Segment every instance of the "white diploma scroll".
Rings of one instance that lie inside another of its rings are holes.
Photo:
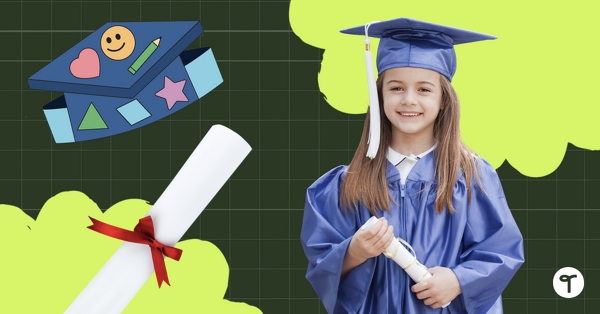
[[[164,245],[173,246],[177,243],[250,152],[252,148],[244,139],[231,130],[221,125],[213,125],[147,214],[153,217],[155,232],[155,239]],[[114,313],[121,313],[154,272],[154,267],[149,246],[130,242],[124,242],[68,308],[65,313],[107,314]]]
[[[399,238],[395,238],[387,249],[383,253],[386,257],[390,258],[403,268],[410,277],[417,283],[428,279],[433,276],[428,272],[427,268],[418,261],[416,257],[416,253],[413,255],[402,245],[400,241],[406,245],[414,252],[411,246],[403,240]],[[372,216],[361,228],[361,230],[367,230],[377,223],[378,217]],[[445,309],[450,303],[442,306]]]

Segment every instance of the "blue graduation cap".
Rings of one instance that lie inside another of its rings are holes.
[[[222,77],[211,49],[207,47],[183,51],[204,31],[198,21],[177,21],[173,22],[137,22],[107,23],[30,77],[28,81],[30,88],[63,92],[62,96],[45,105],[43,110],[56,143],[78,142],[106,137],[129,131],[159,120],[193,103],[223,82]]]
[[[341,30],[341,33],[365,36],[366,49],[365,54],[367,69],[370,98],[370,126],[369,147],[366,155],[371,159],[375,157],[379,144],[380,131],[379,110],[377,93],[371,58],[369,37],[380,38],[377,55],[377,69],[379,75],[389,68],[408,67],[424,68],[435,71],[445,76],[451,81],[456,71],[456,57],[454,45],[484,40],[496,39],[498,37],[472,31],[406,18],[398,18],[380,22],[374,22],[361,26]]]

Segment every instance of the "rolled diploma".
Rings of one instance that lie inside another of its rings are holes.
[[[177,243],[250,152],[251,148],[245,140],[233,131],[221,125],[214,125],[208,132],[147,214],[152,216],[155,229],[155,238],[164,245],[173,246]],[[124,242],[68,308],[65,313],[121,313],[153,273],[154,269],[149,245]]]
[[[398,265],[400,265],[413,280],[418,283],[433,277],[427,270],[426,267],[422,266],[410,252],[399,242],[397,238],[394,238],[392,242],[385,251]],[[367,230],[377,223],[378,217],[372,216],[361,228],[361,230]],[[445,309],[450,303],[442,306]],[[393,255],[395,251],[397,254]]]

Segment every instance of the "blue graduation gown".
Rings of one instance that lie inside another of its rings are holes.
[[[462,291],[447,308],[433,309],[422,302],[410,289],[415,283],[395,262],[382,254],[366,261],[349,272],[344,280],[340,281],[343,260],[352,236],[372,215],[362,204],[358,211],[343,212],[340,208],[340,189],[348,166],[338,166],[322,176],[308,188],[301,233],[301,242],[309,263],[306,276],[329,313],[502,313],[501,293],[524,261],[523,238],[508,207],[500,181],[494,168],[486,161],[480,158],[479,174],[486,193],[482,192],[474,179],[471,204],[467,205],[466,181],[461,177],[454,186],[453,201],[456,212],[436,214],[434,207],[436,188],[433,153],[429,153],[417,162],[407,177],[406,184],[402,186],[398,170],[388,160],[387,179],[389,191],[396,202],[392,202],[390,211],[378,211],[378,217],[384,216],[394,228],[394,235],[406,240],[416,252],[417,259],[428,268],[439,266],[451,268],[458,278]]]

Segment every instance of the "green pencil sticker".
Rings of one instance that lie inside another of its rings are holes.
[[[141,54],[133,63],[128,69],[131,74],[135,75],[136,73],[140,68],[149,58],[155,51],[158,47],[161,39],[161,37],[159,37],[148,45]]]

